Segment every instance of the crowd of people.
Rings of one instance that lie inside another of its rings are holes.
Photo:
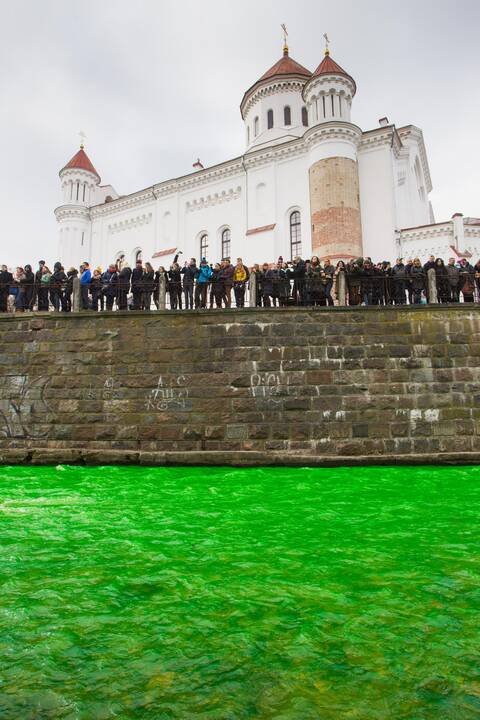
[[[419,304],[434,300],[441,303],[478,302],[480,295],[480,259],[473,266],[464,258],[457,262],[453,257],[445,264],[443,259],[432,256],[424,264],[417,258],[405,262],[400,258],[393,264],[386,261],[374,264],[369,257],[334,264],[328,259],[321,260],[315,255],[308,261],[298,257],[287,263],[281,256],[276,263],[256,264],[248,268],[239,257],[234,265],[227,259],[211,265],[203,257],[198,265],[195,258],[180,265],[178,253],[168,269],[162,266],[155,270],[150,263],[138,260],[132,269],[123,256],[104,270],[99,266],[92,270],[88,262],[66,271],[60,262],[56,262],[52,272],[42,259],[35,273],[28,264],[12,273],[2,264],[0,271],[0,312],[46,311],[51,310],[68,312],[73,309],[74,279],[79,278],[81,309],[97,311],[128,310],[146,311],[165,306],[175,310],[188,309],[244,307],[248,290],[249,306],[270,307],[294,305],[305,306],[332,306],[336,304],[360,305]],[[430,298],[432,284],[428,270],[433,270],[436,298]]]

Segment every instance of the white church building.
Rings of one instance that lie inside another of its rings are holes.
[[[457,212],[450,221],[435,223],[429,197],[432,186],[422,130],[412,125],[397,127],[383,117],[376,128],[364,131],[350,120],[356,91],[355,79],[332,59],[328,50],[314,73],[293,60],[285,43],[282,57],[246,91],[239,107],[245,128],[245,154],[211,167],[194,164],[195,172],[122,196],[110,185],[104,185],[82,146],[60,172],[63,204],[54,210],[59,228],[59,256],[66,267],[86,260],[104,267],[124,254],[131,264],[140,256],[155,266],[168,266],[179,249],[185,259],[206,257],[210,262],[241,256],[246,264],[276,261],[279,255],[288,260],[297,255],[329,257],[334,261],[368,255],[375,261],[419,256],[423,261],[430,254],[446,257],[480,257],[480,219],[465,218]]]

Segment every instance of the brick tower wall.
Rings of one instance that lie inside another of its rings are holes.
[[[359,193],[358,165],[356,161],[342,157],[334,157],[317,161],[309,171],[311,219],[312,227],[312,253],[322,258],[342,259],[363,256]]]

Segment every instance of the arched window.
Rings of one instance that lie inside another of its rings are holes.
[[[247,126],[247,144],[251,143],[250,142],[250,128],[251,127]]]
[[[289,106],[285,106],[284,109],[284,122],[285,126],[290,126],[291,124],[291,110]]]
[[[221,259],[224,260],[231,257],[231,232],[229,228],[225,228],[222,233],[221,240]]]
[[[342,95],[339,95],[339,113],[341,117],[342,115]]]
[[[258,116],[254,118],[254,134],[255,138],[258,134],[259,132],[259,120]]]
[[[290,251],[292,260],[297,256],[301,256],[302,251],[301,240],[301,220],[299,211],[293,211],[290,215]]]
[[[302,122],[303,126],[308,127],[308,114],[307,109],[306,107],[302,107]]]
[[[200,240],[200,259],[205,258],[207,257],[208,249],[208,235],[205,233],[201,235]]]
[[[135,262],[140,261],[142,261],[142,250],[140,249],[138,249],[135,254]]]
[[[272,129],[274,125],[274,116],[273,111],[271,108],[267,113],[267,127],[268,129]]]
[[[326,118],[326,104],[325,97],[323,94],[322,98],[323,108],[323,117]]]
[[[335,114],[334,103],[334,94],[331,94],[331,98],[332,116],[336,115]]]

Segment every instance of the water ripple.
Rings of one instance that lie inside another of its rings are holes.
[[[480,717],[480,561],[479,548],[480,468],[245,469],[201,468],[58,468],[4,468],[0,470],[0,717],[4,720],[188,719],[363,720],[468,720]]]

